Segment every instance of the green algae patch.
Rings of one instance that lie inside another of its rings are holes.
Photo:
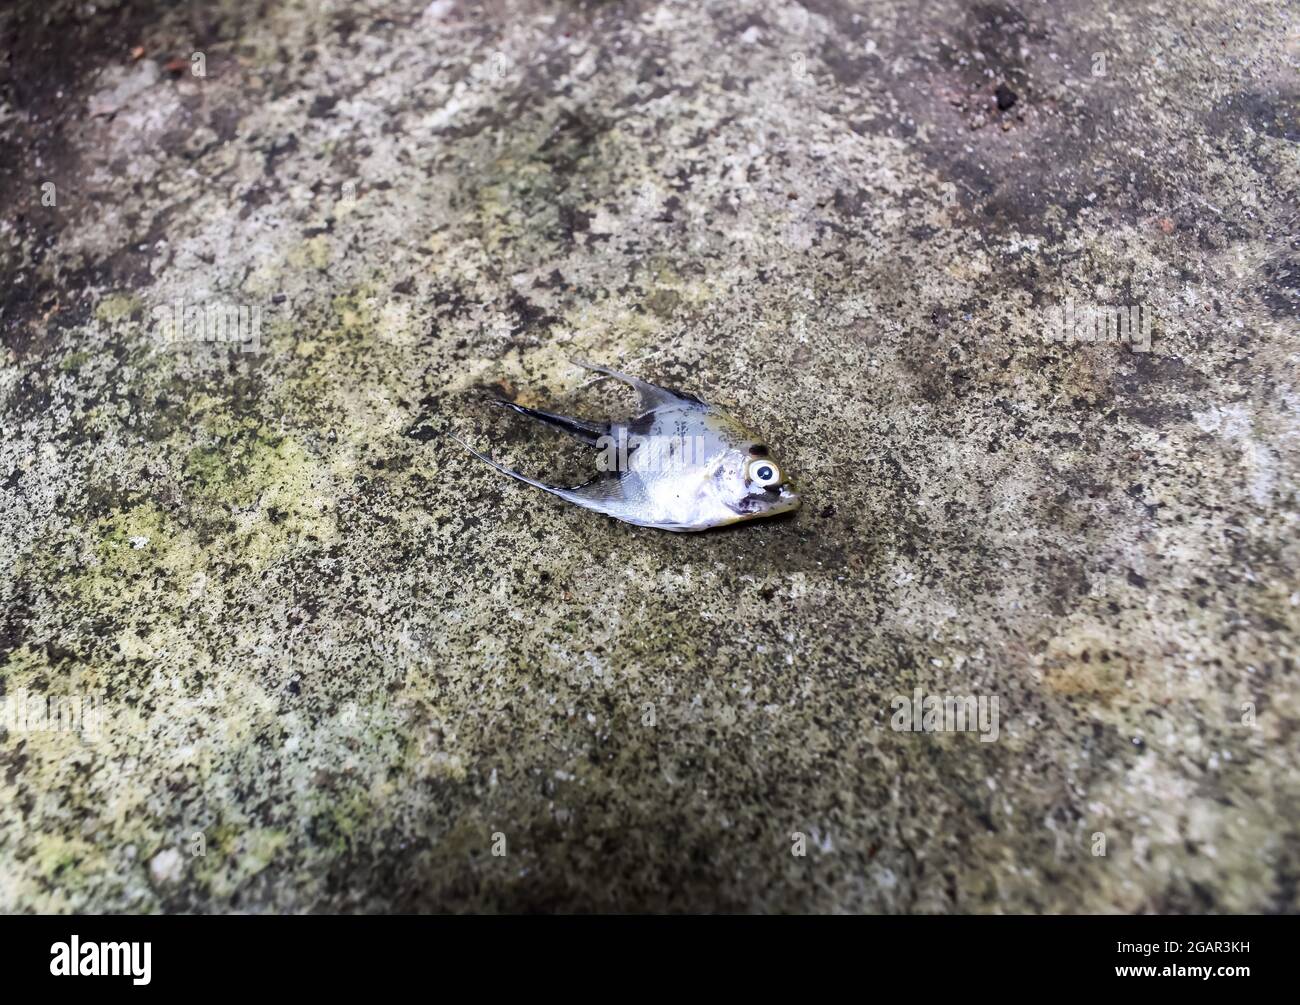
[[[288,835],[281,831],[264,828],[255,828],[240,833],[222,842],[227,849],[224,860],[206,877],[209,889],[215,897],[223,899],[230,897],[245,883],[263,871],[271,864],[279,850],[287,843]],[[209,858],[213,857],[209,848]]]
[[[128,320],[142,309],[142,303],[136,296],[120,293],[114,293],[103,298],[95,307],[94,314],[97,320],[109,324],[114,324]]]
[[[309,239],[299,246],[291,250],[286,256],[288,264],[296,270],[311,268],[324,271],[331,263],[332,253],[327,236],[322,233]]]
[[[375,818],[376,807],[364,792],[354,791],[343,794],[330,794],[328,798],[322,798],[316,804],[318,811],[312,817],[314,830],[317,834],[317,839],[326,842],[328,847],[336,854],[347,853],[354,845],[358,831],[364,833],[364,827]]]
[[[237,867],[240,874],[245,877],[254,875],[266,868],[271,862],[278,851],[287,841],[287,835],[280,831],[262,828],[252,830],[241,836],[236,846]]]
[[[187,490],[208,516],[233,520],[232,534],[236,555],[259,569],[301,542],[325,542],[335,538],[333,482],[326,470],[294,439],[277,433],[253,420],[242,420],[216,443],[191,449],[184,459],[183,472]]]
[[[367,336],[372,333],[376,322],[375,299],[377,291],[369,287],[362,287],[334,297],[331,305],[342,332],[349,336]]]
[[[37,549],[18,561],[17,575],[36,577],[51,583],[96,614],[133,623],[151,609],[183,602],[186,583],[204,564],[203,550],[193,533],[177,525],[166,513],[151,501],[116,511],[74,531],[70,544],[81,553],[74,571],[68,570],[59,549]],[[7,673],[18,665],[23,649],[10,654]]]
[[[376,284],[365,283],[332,297],[318,325],[293,330],[292,357],[310,364],[310,369],[298,372],[293,388],[309,404],[322,389],[334,386],[336,374],[353,371],[381,348],[391,344],[391,340],[383,337],[385,330],[395,327],[394,317],[384,314],[390,299]]]
[[[35,861],[37,872],[49,881],[57,881],[63,887],[74,886],[80,866],[88,859],[97,856],[95,849],[85,841],[56,834],[42,836],[37,843]]]
[[[5,682],[7,692],[13,691],[15,681],[33,673],[36,671],[50,668],[50,663],[43,651],[34,650],[27,643],[11,651],[0,665],[0,679]]]
[[[106,573],[132,575],[154,568],[172,572],[191,567],[195,558],[192,548],[192,539],[173,524],[166,514],[150,502],[113,513],[96,521],[92,531],[95,541],[95,554]]]

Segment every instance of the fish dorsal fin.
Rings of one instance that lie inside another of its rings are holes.
[[[699,399],[687,394],[655,385],[607,367],[573,359],[574,364],[620,381],[634,388],[640,394],[642,411],[647,412],[669,405],[683,403],[701,404]]]

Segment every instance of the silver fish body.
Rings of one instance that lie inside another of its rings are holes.
[[[471,453],[501,472],[578,505],[628,523],[677,532],[694,532],[793,511],[800,506],[800,495],[763,441],[721,411],[691,396],[654,385],[607,368],[574,361],[579,365],[624,382],[639,391],[642,413],[628,423],[600,423],[549,413],[500,400],[498,404],[561,429],[596,449],[597,477],[581,485],[567,488],[534,480],[466,446]]]

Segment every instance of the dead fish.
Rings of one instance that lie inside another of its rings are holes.
[[[801,500],[795,486],[764,442],[724,413],[688,394],[660,387],[605,367],[574,360],[575,364],[631,385],[639,394],[641,415],[627,423],[603,423],[546,412],[496,398],[493,403],[553,426],[599,450],[597,478],[570,488],[543,483],[505,466],[457,439],[470,453],[502,473],[582,507],[632,524],[677,532],[694,532],[797,510]]]

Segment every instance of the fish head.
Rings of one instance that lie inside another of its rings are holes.
[[[714,476],[716,494],[729,513],[731,522],[767,517],[794,511],[800,507],[801,499],[796,485],[765,444],[747,436],[745,442],[729,448],[719,460]]]

